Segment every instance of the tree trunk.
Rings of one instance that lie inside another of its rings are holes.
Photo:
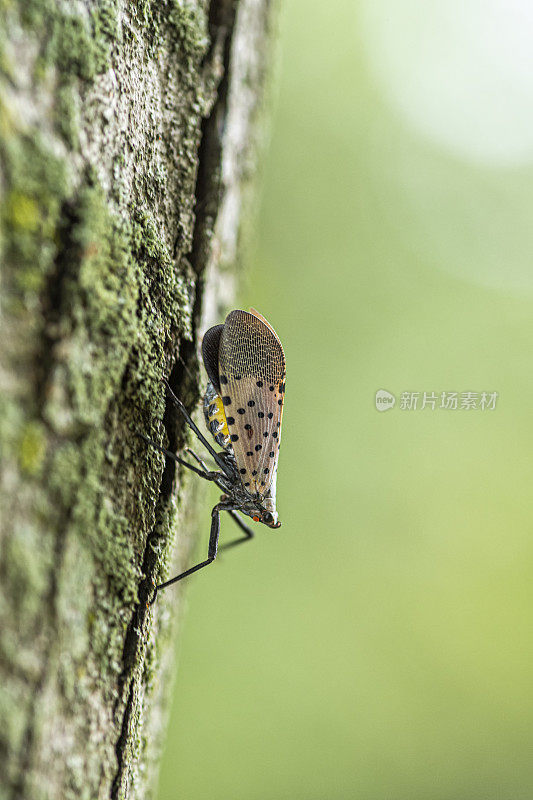
[[[198,400],[197,330],[214,320],[230,298],[242,226],[240,211],[251,191],[271,22],[267,0],[144,0],[0,0],[0,237],[1,259],[0,374],[0,795],[2,799],[145,798],[153,795],[168,698],[173,636],[181,613],[178,592],[147,609],[153,583],[189,562],[196,484],[135,435],[137,430],[174,449],[185,444],[184,424],[166,404],[162,375],[191,409]],[[180,551],[172,557],[175,528]]]

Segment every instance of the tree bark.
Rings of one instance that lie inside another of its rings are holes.
[[[172,387],[191,409],[199,399],[197,332],[218,317],[230,297],[242,236],[242,208],[250,205],[272,19],[269,0],[1,0],[0,5],[0,459],[0,795],[1,799],[147,798],[153,795],[167,707],[174,635],[181,612],[178,591],[148,609],[153,583],[189,564],[196,484],[134,434],[140,431],[173,449],[183,446],[186,436],[182,422],[167,404],[160,377],[169,375]],[[174,554],[174,528],[179,546]]]

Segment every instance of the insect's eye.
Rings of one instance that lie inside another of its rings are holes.
[[[252,518],[254,522],[258,522],[259,521],[259,517],[256,515],[252,517]]]
[[[263,514],[262,521],[267,524],[269,524],[273,521],[273,517],[271,513],[269,512],[267,512]]]

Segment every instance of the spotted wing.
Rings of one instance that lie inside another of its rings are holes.
[[[238,468],[244,485],[249,491],[263,496],[268,491],[276,471],[280,442],[282,414],[285,385],[285,359],[281,343],[271,326],[259,316],[240,310],[234,310],[226,318],[220,339],[219,356],[219,378],[228,427]]]

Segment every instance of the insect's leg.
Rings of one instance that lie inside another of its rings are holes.
[[[205,463],[191,448],[187,448],[187,452],[197,461],[205,472],[209,472],[209,471]]]
[[[136,431],[136,435],[143,439],[146,442],[176,462],[188,468],[206,480],[216,480],[216,473],[210,472],[206,469],[202,471],[170,451],[164,448],[151,439],[140,432]]]
[[[171,585],[197,571],[213,562],[216,558],[220,528],[220,510],[228,510],[226,505],[219,503],[212,510],[212,518],[207,559],[192,567],[175,577],[155,587],[155,592],[153,597],[149,604],[152,605],[156,599],[158,591]]]
[[[167,380],[163,378],[162,381],[165,385],[171,399],[182,414],[187,424],[206,448],[225,474],[231,477],[232,474],[223,458],[211,445],[196,425],[187,411],[183,403],[173,392]]]
[[[244,536],[234,541],[225,544],[220,547],[220,551],[227,549],[244,542],[254,537],[254,531],[247,525],[243,521],[238,514],[234,510],[230,510],[229,513],[238,526],[244,532]]]

